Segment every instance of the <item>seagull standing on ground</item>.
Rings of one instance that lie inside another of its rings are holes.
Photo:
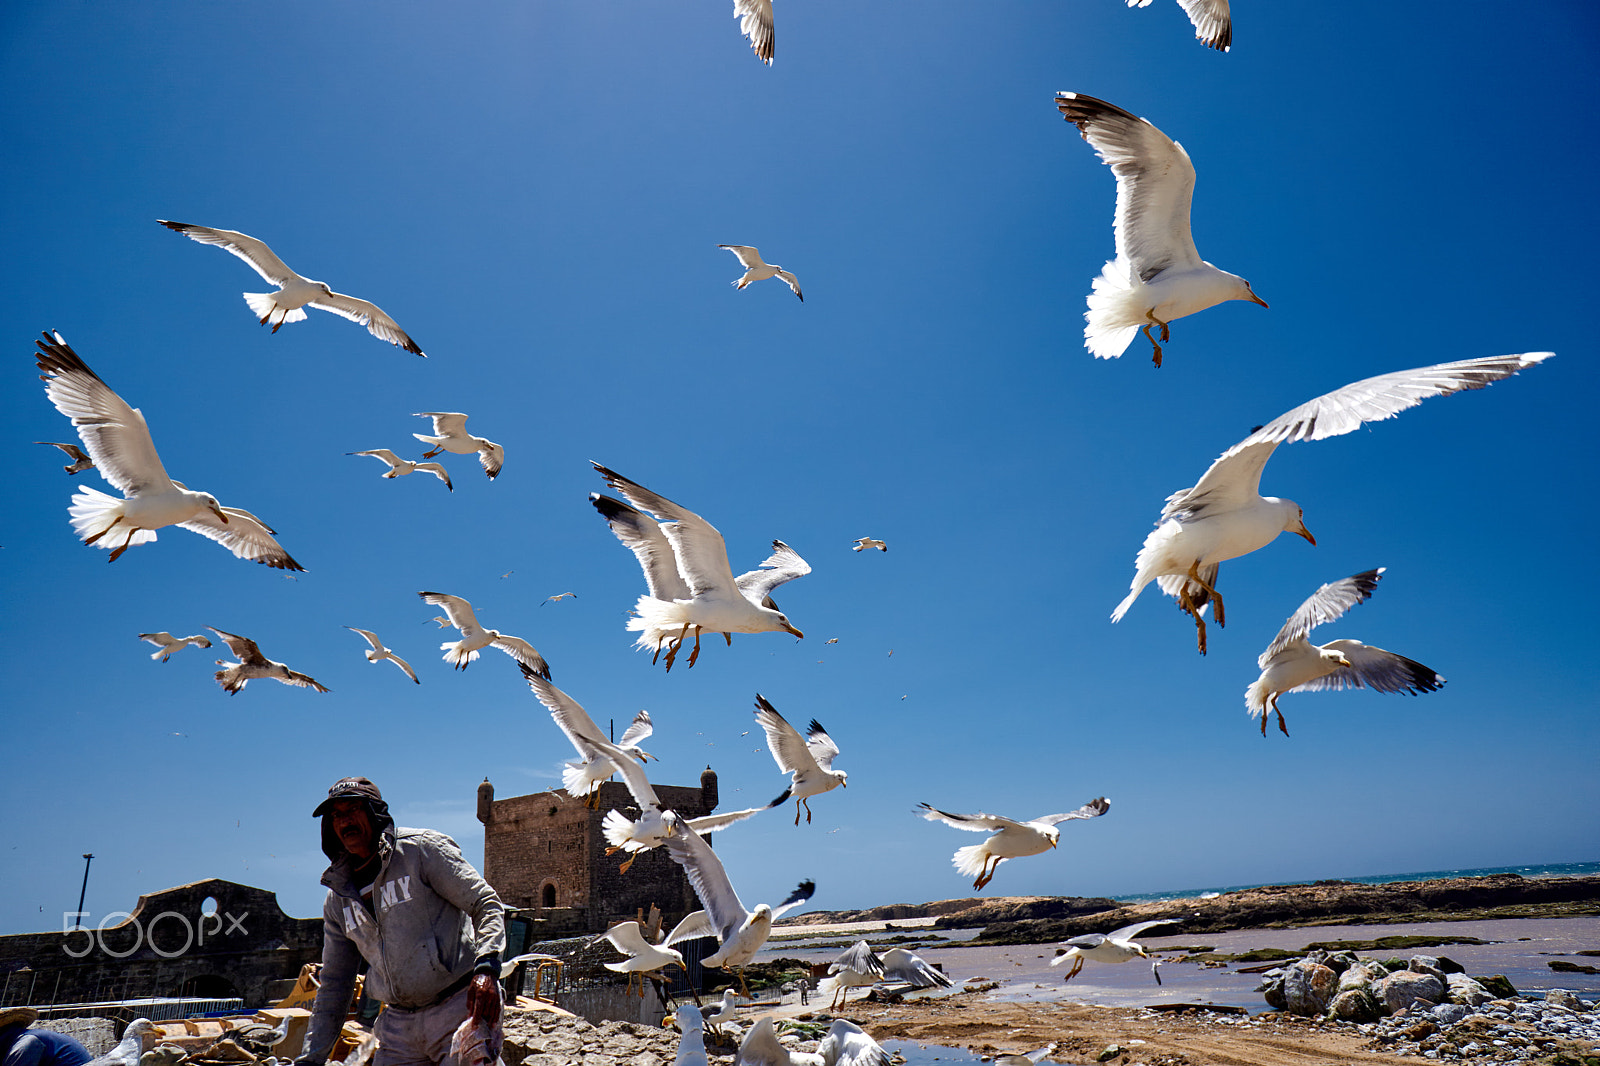
[[[1260,427],[1220,456],[1195,486],[1169,495],[1156,529],[1148,535],[1136,559],[1136,573],[1129,593],[1110,616],[1119,622],[1147,584],[1154,579],[1163,593],[1173,596],[1196,623],[1199,652],[1206,653],[1206,632],[1202,612],[1210,600],[1215,599],[1217,625],[1225,626],[1224,604],[1216,589],[1219,563],[1260,549],[1286,530],[1317,544],[1304,523],[1301,507],[1292,500],[1259,496],[1262,469],[1278,445],[1286,441],[1322,439],[1350,432],[1365,423],[1389,418],[1427,398],[1483,387],[1551,357],[1548,352],[1478,358],[1400,371],[1364,379],[1308,401]]]
[[[73,461],[63,466],[64,472],[70,475],[82,472],[95,466],[94,460],[75,444],[63,442],[35,442],[33,443],[54,447],[60,450]]]
[[[1195,29],[1196,39],[1211,48],[1225,52],[1231,49],[1231,21],[1229,0],[1177,0]],[[1152,0],[1126,0],[1129,7],[1148,7]]]
[[[770,66],[774,56],[774,21],[772,0],[735,0],[734,17],[740,20],[740,31],[750,42],[753,50],[759,59]]]
[[[373,449],[345,454],[360,456],[371,456],[379,459],[388,465],[390,469],[380,476],[386,479],[391,479],[418,471],[432,473],[446,485],[447,489],[453,492],[453,485],[449,476],[443,465],[435,462],[414,462],[400,458],[390,449]]]
[[[412,416],[432,418],[434,435],[413,433],[414,438],[431,446],[422,458],[428,459],[446,451],[455,454],[477,454],[482,468],[490,479],[496,478],[504,463],[504,450],[502,446],[485,438],[475,436],[465,431],[466,414],[457,412],[419,412]]]
[[[214,540],[239,557],[272,567],[297,571],[304,570],[274,539],[272,530],[246,510],[222,507],[211,494],[192,491],[166,474],[144,418],[101,380],[56,332],[36,342],[42,353],[36,358],[50,401],[77,426],[81,441],[103,477],[126,496],[122,500],[82,485],[69,510],[74,531],[88,543],[109,549],[112,562],[130,547],[156,541],[156,530],[174,524]]]
[[[151,655],[151,659],[167,662],[173,653],[191,644],[201,648],[209,648],[213,645],[210,640],[202,635],[195,635],[179,638],[166,631],[138,634],[139,639],[158,646],[159,650]]]
[[[1113,171],[1118,188],[1114,227],[1117,257],[1105,264],[1088,299],[1086,348],[1098,358],[1118,358],[1141,329],[1152,345],[1154,365],[1161,366],[1162,348],[1149,331],[1159,326],[1163,343],[1169,339],[1168,323],[1228,300],[1247,300],[1266,307],[1247,281],[1200,259],[1190,231],[1190,209],[1196,171],[1184,149],[1147,121],[1102,100],[1069,91],[1056,94],[1058,108]]]
[[[718,245],[734,254],[746,271],[741,278],[732,283],[737,290],[742,290],[754,281],[765,280],[776,276],[787,284],[793,293],[803,302],[803,297],[797,278],[791,273],[777,265],[764,263],[757,248],[749,246],[729,245]]]
[[[461,641],[441,643],[440,647],[446,653],[441,657],[461,671],[478,658],[480,648],[492,646],[505,652],[522,665],[531,668],[545,678],[549,678],[548,664],[529,642],[516,636],[504,635],[495,630],[483,628],[478,622],[471,604],[462,598],[451,595],[424,591],[417,594],[428,604],[443,607],[452,625],[460,630],[462,637]]]
[[[698,658],[701,632],[722,632],[731,646],[731,633],[788,632],[800,639],[804,636],[777,607],[770,594],[777,586],[811,572],[810,566],[782,541],[773,541],[774,553],[758,569],[733,578],[722,535],[702,517],[594,462],[593,466],[628,502],[593,493],[590,500],[620,541],[636,555],[647,581],[647,594],[640,597],[627,629],[640,632],[636,647],[653,648],[658,657],[664,643],[670,643],[666,664],[669,672],[679,647],[692,627],[696,643],[687,663],[692,667]]]
[[[1098,817],[1109,811],[1109,802],[1101,796],[1073,811],[1043,816],[1024,822],[980,812],[972,815],[949,813],[921,803],[924,818],[967,831],[993,833],[981,844],[960,848],[953,854],[953,864],[962,875],[975,876],[974,888],[980,890],[988,884],[999,864],[1007,859],[1035,855],[1057,846],[1060,832],[1058,825],[1063,821]]]
[[[1261,718],[1261,735],[1265,736],[1269,704],[1284,735],[1288,735],[1277,697],[1289,691],[1319,691],[1366,687],[1381,692],[1403,692],[1413,694],[1435,691],[1447,682],[1432,669],[1410,659],[1352,639],[1339,639],[1316,647],[1306,639],[1315,626],[1339,619],[1348,609],[1369,599],[1385,569],[1380,567],[1322,586],[1290,616],[1269,647],[1257,658],[1261,676],[1246,689],[1246,705],[1252,716]]]
[[[263,279],[279,287],[271,294],[243,293],[244,298],[262,325],[271,321],[273,334],[286,322],[299,322],[308,318],[302,308],[308,306],[332,312],[366,327],[372,335],[420,356],[425,354],[388,314],[369,301],[334,292],[327,284],[303,277],[292,270],[262,241],[240,232],[159,220],[160,224],[201,243],[220,247],[248,263]]]
[[[346,626],[349,629],[363,636],[372,647],[364,653],[366,658],[372,664],[386,659],[392,662],[398,667],[415,683],[420,684],[420,680],[408,662],[387,649],[374,632]]]
[[[815,892],[815,882],[804,881],[777,907],[759,903],[753,910],[746,910],[732,886],[718,857],[697,832],[670,810],[666,817],[674,830],[663,841],[671,857],[683,868],[704,909],[693,912],[684,918],[665,940],[663,947],[701,936],[715,935],[720,943],[718,950],[702,959],[702,967],[738,967],[742,993],[750,995],[742,969],[768,940],[773,921],[809,900]]]
[[[311,688],[320,693],[330,691],[308,675],[292,670],[285,664],[267,659],[252,639],[221,631],[213,627],[207,627],[220,636],[240,662],[231,664],[218,659],[217,664],[226,668],[215,673],[215,679],[230,695],[235,694],[252,679],[274,679],[289,685]]]
[[[801,805],[805,807],[807,824],[813,820],[807,798],[847,785],[847,772],[832,770],[832,762],[840,751],[817,720],[812,719],[805,739],[758,693],[756,697],[756,720],[766,735],[768,746],[780,770],[791,775],[791,785],[769,805],[775,807],[792,798],[796,801],[795,825],[799,824]]]
[[[1067,947],[1066,951],[1052,959],[1051,966],[1057,966],[1072,958],[1073,966],[1064,979],[1069,982],[1083,967],[1085,959],[1111,964],[1125,963],[1135,958],[1151,959],[1144,947],[1134,942],[1133,938],[1149,928],[1174,923],[1177,919],[1163,919],[1132,924],[1105,934],[1088,934],[1072,938],[1063,942]],[[1152,973],[1158,985],[1161,984],[1157,960],[1152,960]]]

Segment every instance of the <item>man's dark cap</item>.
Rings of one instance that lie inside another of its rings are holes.
[[[368,801],[369,805],[375,805],[380,809],[387,809],[378,788],[366,777],[345,777],[336,782],[329,790],[327,798],[313,811],[312,816],[319,817],[325,814],[334,801],[347,798],[356,798]]]

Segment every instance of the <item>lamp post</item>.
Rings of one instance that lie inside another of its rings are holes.
[[[83,905],[86,895],[87,881],[90,863],[94,857],[92,853],[85,853],[81,856],[85,859],[85,869],[78,907],[75,913],[75,928],[81,927],[81,920],[83,912]]]

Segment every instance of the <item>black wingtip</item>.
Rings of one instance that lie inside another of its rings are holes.
[[[767,805],[767,809],[779,806],[787,801],[791,798],[792,789],[787,789]]]
[[[590,493],[589,498],[591,503],[598,512],[608,521],[625,516],[639,513],[634,509],[625,503],[614,498],[597,493]]]
[[[817,719],[813,718],[809,724],[809,733],[814,735],[820,733],[825,734],[827,732]]]

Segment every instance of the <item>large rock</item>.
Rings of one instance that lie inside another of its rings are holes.
[[[1378,998],[1368,989],[1363,987],[1347,989],[1338,993],[1329,1004],[1328,1013],[1334,1017],[1353,1023],[1366,1023],[1378,1021],[1385,1015]]]
[[[1339,976],[1338,991],[1341,992],[1358,989],[1368,989],[1386,976],[1387,972],[1380,964],[1370,960],[1363,960],[1348,968]]]
[[[1494,998],[1479,982],[1464,974],[1451,973],[1447,978],[1447,993],[1449,1002],[1469,1007],[1476,1007],[1488,1002]]]
[[[1443,986],[1447,977],[1439,966],[1439,959],[1431,956],[1421,955],[1415,955],[1410,958],[1407,966],[1408,970],[1415,973],[1425,973],[1437,977]]]
[[[1445,997],[1445,983],[1432,974],[1403,970],[1389,975],[1380,982],[1378,989],[1386,1010],[1390,1014],[1410,1006],[1414,1001],[1421,999],[1430,1005],[1439,1004]]]
[[[1304,1016],[1313,1016],[1321,1014],[1331,1001],[1337,988],[1338,980],[1334,970],[1320,963],[1303,960],[1288,967],[1284,979],[1283,991],[1286,1009],[1292,1013]]]

